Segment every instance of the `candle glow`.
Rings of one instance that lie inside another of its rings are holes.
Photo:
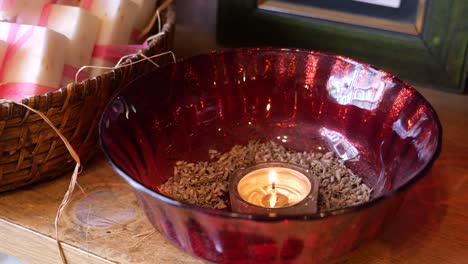
[[[318,179],[307,171],[297,165],[275,162],[258,164],[246,169],[241,169],[230,179],[230,194],[232,209],[236,212],[245,212],[257,214],[292,214],[303,212],[313,213],[316,212],[316,206],[318,191]]]
[[[310,183],[304,175],[296,171],[285,168],[266,168],[254,171],[248,174],[239,182],[238,190],[241,196],[246,201],[252,204],[267,208],[279,208],[293,205],[303,200],[310,190]]]

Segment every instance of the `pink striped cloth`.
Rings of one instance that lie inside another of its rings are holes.
[[[4,76],[9,63],[12,58],[25,43],[31,38],[34,33],[34,26],[30,26],[26,32],[22,35],[17,38],[21,25],[19,24],[11,23],[10,25],[6,43],[7,45],[3,59],[0,65],[0,98],[8,99],[16,101],[30,96],[39,94],[43,94],[47,92],[56,90],[59,87],[50,87],[32,83],[16,82],[18,83],[3,83]]]
[[[0,0],[0,11],[7,11],[12,9],[16,7],[16,0]]]

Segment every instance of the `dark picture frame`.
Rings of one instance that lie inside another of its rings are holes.
[[[341,20],[326,19],[295,14],[278,12],[261,8],[257,0],[218,0],[218,21],[217,36],[219,44],[226,47],[245,46],[274,46],[304,48],[344,55],[372,64],[382,69],[393,73],[403,80],[413,83],[430,85],[434,87],[454,92],[467,92],[468,52],[468,0],[424,0],[423,19],[415,22],[416,33],[404,33],[377,25],[373,27],[347,23]]]

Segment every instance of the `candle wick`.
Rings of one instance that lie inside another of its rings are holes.
[[[275,190],[276,186],[274,181],[272,184],[272,190]]]

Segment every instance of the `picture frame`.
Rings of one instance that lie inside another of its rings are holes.
[[[339,15],[325,16],[327,12],[333,14],[334,10],[320,9],[312,16],[299,13],[310,6],[302,8],[297,8],[298,12],[282,12],[263,7],[270,0],[218,0],[217,39],[219,44],[226,47],[267,46],[302,48],[334,53],[354,58],[374,65],[395,75],[405,81],[415,84],[429,85],[435,88],[453,92],[463,93],[467,91],[468,55],[468,20],[465,16],[468,12],[468,0],[417,0],[424,4],[419,6],[415,22],[415,32],[402,32],[397,26],[393,27],[384,21],[385,27],[378,23],[370,24],[362,24],[363,19],[370,18],[366,23],[374,23],[376,18],[360,14],[362,16],[347,21],[339,18]]]

